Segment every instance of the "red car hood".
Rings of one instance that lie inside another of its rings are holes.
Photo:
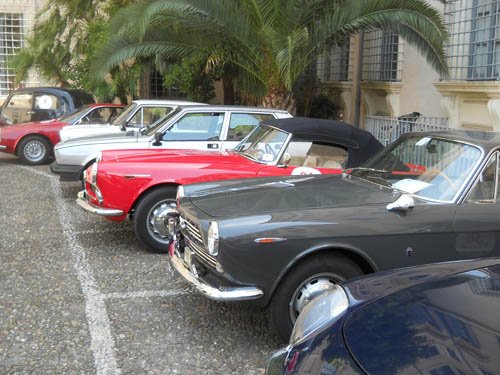
[[[235,152],[228,151],[224,152],[216,152],[180,149],[161,149],[134,151],[130,150],[110,151],[104,151],[100,170],[109,176],[116,176],[117,180],[113,180],[112,184],[119,184],[123,176],[140,175],[147,174],[153,183],[173,182],[177,184],[186,184],[238,178],[253,178],[262,173],[266,175],[285,174],[282,170],[272,166],[255,162],[246,158]]]
[[[218,152],[198,150],[174,149],[150,149],[132,150],[115,150],[103,151],[101,160],[105,162],[136,163],[173,163],[195,163],[199,166],[199,163],[215,163],[213,162],[236,163],[239,165],[246,162],[253,164],[255,163],[243,157],[237,153],[230,151]]]

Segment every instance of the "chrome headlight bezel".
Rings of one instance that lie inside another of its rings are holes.
[[[97,185],[98,166],[99,163],[97,161],[93,163],[90,168],[91,168],[90,173],[90,180],[89,182],[93,185]]]
[[[176,199],[176,204],[178,208],[180,205],[180,201],[185,195],[185,193],[183,185],[179,185],[177,188]]]
[[[219,245],[219,229],[217,221],[211,221],[209,225],[209,227],[207,235],[207,246],[209,254],[215,257],[216,256],[218,255]]]
[[[306,340],[319,331],[327,326],[332,324],[342,316],[347,310],[349,306],[349,299],[345,291],[342,286],[336,284],[330,290],[326,291],[315,298],[311,302],[307,304],[297,318],[290,339],[290,345],[296,345]]]

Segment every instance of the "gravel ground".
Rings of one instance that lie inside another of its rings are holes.
[[[131,374],[263,374],[267,359],[281,345],[269,331],[265,313],[239,304],[226,304],[209,301],[191,289],[170,269],[166,255],[149,253],[138,245],[129,222],[113,223],[84,212],[75,203],[79,183],[60,183],[57,177],[51,174],[48,166],[30,167],[21,165],[16,158],[0,153],[0,373]]]

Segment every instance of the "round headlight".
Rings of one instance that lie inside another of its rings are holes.
[[[209,252],[211,256],[216,256],[218,255],[219,235],[218,225],[216,221],[211,221],[209,226],[207,243]]]
[[[307,304],[299,315],[295,323],[290,340],[290,344],[293,345],[303,341],[314,333],[327,325],[334,323],[345,312],[349,306],[349,300],[343,288],[336,284],[333,288],[321,294]]]

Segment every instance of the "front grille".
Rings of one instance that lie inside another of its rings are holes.
[[[203,240],[201,234],[201,232],[198,226],[191,222],[186,219],[183,219],[186,221],[184,221],[186,225],[186,230],[190,238],[195,240],[201,244],[203,244]]]
[[[186,225],[184,230],[182,231],[184,236],[188,239],[188,244],[191,250],[195,252],[198,260],[207,265],[213,268],[216,268],[216,259],[208,253],[206,249],[202,238],[201,231],[198,225],[188,220],[184,217],[182,217]]]
[[[216,260],[214,257],[207,253],[204,247],[193,241],[190,241],[189,244],[190,249],[193,250],[196,255],[198,260],[202,261],[202,263],[203,263],[210,266],[214,268],[216,268]]]

